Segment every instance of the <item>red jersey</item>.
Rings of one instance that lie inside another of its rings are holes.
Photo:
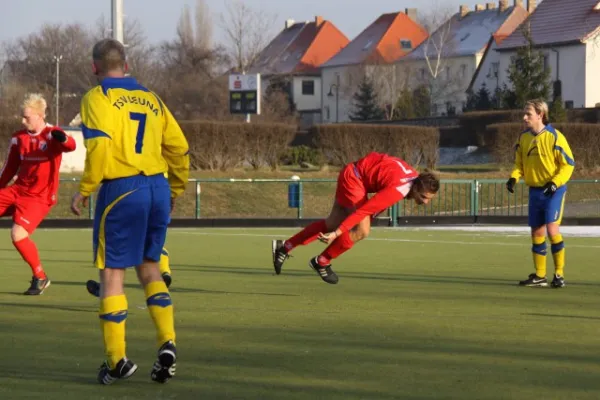
[[[70,152],[76,149],[76,144],[73,138],[67,135],[67,142],[61,143],[51,137],[50,130],[61,130],[48,124],[39,134],[33,134],[23,130],[14,133],[11,139],[8,155],[0,174],[0,188],[5,188],[16,174],[17,178],[14,184],[19,190],[19,194],[26,197],[33,197],[46,201],[51,205],[56,204],[56,196],[59,184],[59,171],[63,152]]]
[[[365,204],[360,207],[352,214],[345,219],[339,228],[344,232],[350,230],[366,217],[378,214],[403,199],[409,192],[412,185],[412,181],[418,176],[418,172],[408,164],[404,160],[381,153],[372,152],[354,163],[355,173],[357,177],[361,182],[365,189],[366,193],[376,193]]]

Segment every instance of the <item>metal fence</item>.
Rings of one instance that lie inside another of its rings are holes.
[[[328,215],[334,198],[336,179],[262,179],[212,178],[210,179],[190,179],[188,189],[177,201],[174,218],[191,218],[195,219],[210,218],[319,218]],[[384,212],[382,217],[389,217],[394,225],[399,217],[448,216],[455,217],[498,216],[527,216],[528,208],[528,188],[523,184],[516,185],[515,194],[508,193],[505,187],[505,180],[489,179],[459,180],[442,180],[439,195],[427,206],[417,206],[411,201],[402,201]],[[588,218],[600,216],[600,180],[573,180],[569,182],[564,209],[564,217]],[[50,218],[73,218],[69,211],[70,197],[77,190],[78,178],[67,179],[62,178],[59,194],[59,203],[51,212]],[[94,211],[94,202],[92,198],[87,216],[93,219]]]

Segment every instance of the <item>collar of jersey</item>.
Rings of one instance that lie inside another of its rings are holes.
[[[131,77],[122,77],[118,78],[114,77],[107,77],[103,78],[100,84],[102,88],[104,94],[106,95],[109,89],[122,89],[131,91],[132,90],[136,90],[149,91],[139,84],[135,78]]]

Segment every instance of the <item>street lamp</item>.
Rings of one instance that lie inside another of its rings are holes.
[[[56,126],[59,126],[59,85],[60,77],[59,79],[60,67],[60,60],[61,62],[63,56],[61,55],[55,56],[57,55],[53,56],[53,57],[56,63],[56,95],[55,93],[56,99]]]
[[[339,121],[339,96],[340,78],[339,74],[336,74],[336,83],[330,85],[329,93],[327,95],[328,97],[332,97],[334,96],[333,92],[333,88],[335,88],[336,106],[336,123],[340,122]]]

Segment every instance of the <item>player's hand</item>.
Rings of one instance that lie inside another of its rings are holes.
[[[548,197],[552,196],[557,190],[558,188],[556,184],[554,182],[550,181],[543,187],[543,194]]]
[[[506,186],[507,190],[511,193],[514,193],[514,188],[516,184],[516,180],[515,178],[511,178],[506,182]]]
[[[334,232],[324,233],[319,233],[318,237],[318,240],[328,245],[332,243],[339,236],[336,231],[332,231]]]
[[[88,206],[88,204],[89,198],[84,196],[80,193],[79,192],[75,194],[74,194],[72,198],[71,207],[72,212],[79,217],[81,214],[80,206],[86,207]]]
[[[52,130],[50,133],[53,139],[57,140],[58,142],[63,143],[67,141],[67,136],[63,131],[54,129],[56,130]]]

